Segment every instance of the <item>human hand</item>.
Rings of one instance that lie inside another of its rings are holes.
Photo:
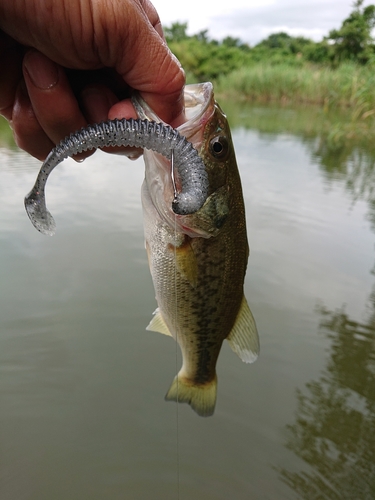
[[[149,0],[0,0],[0,81],[0,113],[10,121],[17,145],[42,161],[54,146],[68,134],[88,124],[108,119],[137,117],[129,99],[131,89],[137,90],[154,111],[167,123],[177,127],[183,120],[183,87],[185,82],[184,73],[175,57],[171,53],[165,43],[158,14]]]

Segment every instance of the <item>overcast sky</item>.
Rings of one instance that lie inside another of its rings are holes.
[[[319,42],[331,29],[340,27],[342,22],[352,10],[353,0],[229,0],[225,1],[213,0],[151,0],[158,12],[163,25],[168,26],[177,21],[188,23],[188,31],[190,35],[205,29],[209,29],[209,37],[218,40],[228,36],[239,38],[253,46],[272,33],[284,31],[293,36],[304,36]],[[369,5],[375,1],[366,1],[364,5]]]

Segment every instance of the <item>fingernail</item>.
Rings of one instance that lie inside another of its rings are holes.
[[[42,90],[49,90],[57,84],[59,76],[57,65],[41,53],[33,50],[28,52],[25,56],[24,61],[24,66],[34,86]]]

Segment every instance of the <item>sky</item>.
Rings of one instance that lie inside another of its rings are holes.
[[[158,12],[163,25],[169,26],[174,22],[188,22],[188,35],[207,29],[210,38],[220,40],[227,36],[238,38],[252,46],[266,38],[272,33],[283,31],[293,36],[303,36],[319,42],[332,29],[340,27],[343,21],[353,9],[354,0],[231,0],[227,1],[211,0],[189,0],[185,1],[177,0],[151,0]],[[375,1],[365,1],[364,5],[369,5]]]

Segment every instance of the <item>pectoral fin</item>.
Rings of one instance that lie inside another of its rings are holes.
[[[151,321],[147,327],[146,326],[146,330],[148,330],[157,332],[161,333],[165,335],[172,336],[160,312],[159,308],[157,308],[154,313],[154,315]]]
[[[259,352],[259,339],[257,329],[254,318],[244,296],[238,313],[236,321],[227,339],[232,349],[241,359],[243,361],[247,363],[252,363],[257,359]]]

